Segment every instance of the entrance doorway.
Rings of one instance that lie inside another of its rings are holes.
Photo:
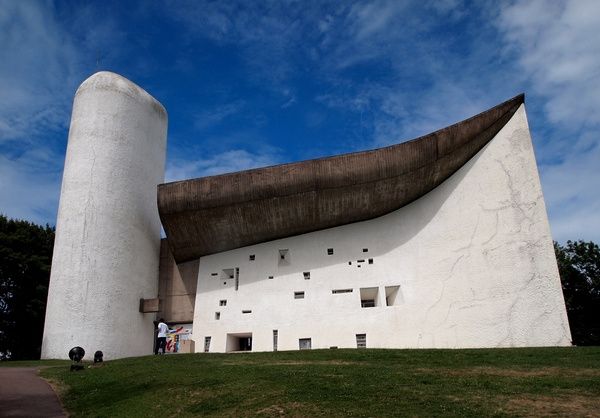
[[[252,351],[252,333],[228,333],[226,343],[226,352],[251,351]]]

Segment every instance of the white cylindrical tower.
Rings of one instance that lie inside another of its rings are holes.
[[[167,115],[163,106],[145,91],[125,78],[111,72],[98,72],[83,82],[75,95],[65,163],[57,223],[41,358],[68,358],[68,350],[74,346],[82,346],[91,357],[96,350],[103,351],[105,359],[151,354],[153,345],[153,315],[139,312],[139,299],[157,297],[160,242],[160,223],[157,207],[157,184],[163,183],[166,148]]]

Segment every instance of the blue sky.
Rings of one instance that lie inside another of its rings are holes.
[[[165,105],[169,114],[167,181],[183,179],[378,147],[410,139],[474,115],[523,91],[553,235],[556,240],[579,239],[600,241],[600,36],[600,4],[599,0],[474,2],[455,0],[429,1],[167,1],[64,1],[0,0],[0,213],[49,225],[55,222],[73,95],[79,83],[98,70],[116,71],[140,85]]]

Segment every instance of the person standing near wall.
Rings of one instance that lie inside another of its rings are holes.
[[[166,346],[166,340],[168,329],[168,327],[163,318],[160,318],[157,328],[158,333],[157,336],[157,341],[155,347],[155,355],[159,354],[159,352],[162,348],[162,354],[165,354]]]

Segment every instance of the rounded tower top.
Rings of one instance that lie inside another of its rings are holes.
[[[154,109],[161,118],[167,119],[167,113],[165,107],[157,100],[146,91],[131,81],[120,75],[109,71],[100,71],[92,75],[80,84],[76,92],[75,97],[91,90],[98,91],[114,91],[120,93],[125,94],[133,99],[141,102],[145,102]]]

